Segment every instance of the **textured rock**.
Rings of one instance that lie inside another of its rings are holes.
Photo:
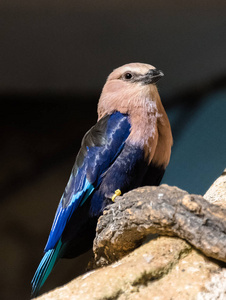
[[[107,267],[102,268],[79,277],[67,285],[39,298],[40,300],[55,299],[71,299],[75,300],[80,299],[84,300],[95,299],[116,299],[124,293],[129,294],[138,292],[140,287],[145,285],[149,282],[156,280],[167,274],[178,262],[183,257],[187,255],[191,250],[191,248],[185,241],[178,239],[166,237],[162,237],[147,243],[119,261]]]
[[[221,176],[214,182],[205,194],[204,197],[207,200],[211,203],[218,204],[216,205],[220,205],[225,208],[226,208],[226,169],[225,169]]]
[[[205,287],[204,291],[198,293],[197,298],[197,300],[212,300],[217,299],[222,300],[226,299],[226,269],[223,269],[216,272],[211,276],[211,280],[210,280],[205,283]]]
[[[162,277],[158,280],[151,281],[147,281],[146,285],[140,286],[137,292],[125,294],[118,298],[120,300],[139,300],[151,299],[162,300],[168,300],[172,299],[175,300],[196,299],[198,293],[204,290],[205,285],[205,281],[209,278],[211,274],[214,274],[220,270],[219,266],[212,262],[208,261],[200,254],[196,251],[192,250],[187,256],[183,257],[171,268],[169,273]]]
[[[197,295],[203,298],[206,282],[213,276],[219,275],[221,271],[220,266],[215,262],[209,260],[195,250],[192,250],[191,246],[181,239],[170,237],[160,237],[146,243],[114,264],[90,272],[77,278],[66,285],[40,297],[39,300],[61,300],[65,299],[78,300],[88,300],[92,299],[99,300],[109,299],[128,300],[138,299],[143,300],[147,299],[159,300],[182,299],[186,300],[196,299]],[[218,298],[209,298],[213,300]]]
[[[213,300],[217,299],[221,300],[226,299],[226,268],[222,268],[216,272],[212,274],[209,280],[206,280],[205,285],[203,291],[199,292],[197,296],[197,300]],[[226,208],[226,169],[225,169],[222,174],[211,186],[206,193],[205,192],[204,198],[210,202],[220,206]],[[226,267],[225,264],[224,267]]]

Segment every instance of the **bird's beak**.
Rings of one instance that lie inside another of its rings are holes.
[[[153,84],[157,82],[160,78],[164,76],[163,72],[160,70],[154,69],[150,69],[152,70],[148,70],[150,71],[144,75],[142,79],[144,85],[145,84]]]

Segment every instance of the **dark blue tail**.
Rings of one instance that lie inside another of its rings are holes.
[[[46,252],[41,261],[36,271],[31,283],[32,285],[32,297],[36,297],[38,294],[41,288],[49,275],[56,263],[60,257],[60,251],[62,247],[62,243],[60,239],[57,244],[55,249],[51,249]]]

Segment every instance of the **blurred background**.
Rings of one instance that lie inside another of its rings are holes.
[[[171,122],[174,138],[171,160],[163,181],[165,183],[178,186],[192,193],[204,194],[213,181],[218,177],[226,166],[226,1],[181,1],[143,0],[137,1],[101,0],[89,1],[17,0],[5,1],[1,0],[0,5],[0,94],[1,98],[0,119],[1,138],[0,157],[0,206],[1,249],[0,282],[0,299],[30,299],[30,282],[42,255],[58,202],[66,184],[84,133],[97,121],[96,107],[101,90],[107,76],[114,68],[129,62],[143,62],[152,64],[163,71],[165,76],[158,84],[161,97]],[[62,260],[56,267],[44,286],[43,292],[65,283],[83,271],[87,256],[72,260]]]

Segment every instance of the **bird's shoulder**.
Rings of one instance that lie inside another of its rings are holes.
[[[114,113],[107,115],[101,118],[95,125],[91,127],[91,129],[87,131],[82,140],[81,147],[77,155],[73,169],[73,174],[76,175],[77,171],[83,165],[84,161],[87,156],[87,152],[92,149],[93,152],[101,151],[101,147],[105,147],[110,144],[114,141],[124,141],[128,137],[131,125],[130,124],[130,119],[127,114],[123,114],[117,111],[114,112]]]

